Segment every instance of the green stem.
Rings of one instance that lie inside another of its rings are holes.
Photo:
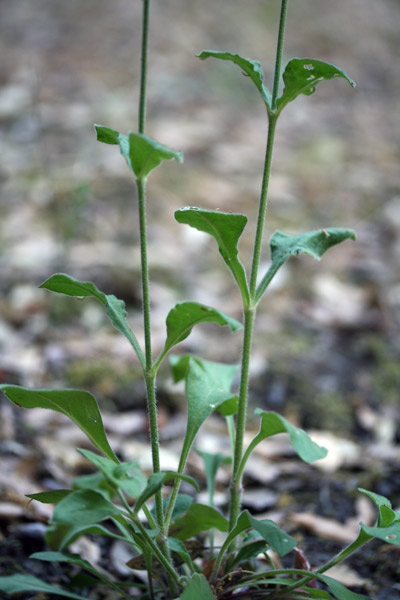
[[[157,416],[157,409],[155,387],[155,375],[152,368],[151,325],[151,317],[147,244],[146,200],[146,179],[137,179],[139,214],[140,245],[141,255],[142,300],[144,325],[145,351],[145,380],[147,396],[147,402],[149,421],[150,439],[152,456],[153,472],[156,473],[160,472],[159,439]],[[164,520],[163,515],[162,500],[161,489],[156,495],[156,512],[158,525],[162,534],[164,533],[163,524]]]
[[[140,88],[139,111],[138,127],[139,133],[144,133],[146,118],[146,95],[147,73],[148,42],[149,26],[149,16],[150,0],[143,0],[142,27],[142,35],[141,58]]]
[[[254,321],[256,312],[256,303],[257,282],[261,253],[266,212],[276,125],[278,116],[274,114],[279,91],[279,85],[282,67],[282,59],[288,0],[282,0],[275,66],[274,81],[272,99],[272,109],[269,115],[269,122],[263,176],[254,246],[250,280],[250,302],[248,307],[243,297],[244,315],[244,326],[239,404],[236,422],[236,433],[230,503],[230,530],[234,527],[240,511],[241,497],[242,473],[240,469],[243,452],[243,442],[245,430],[248,398],[249,369]]]
[[[233,462],[233,475],[231,487],[230,506],[230,531],[234,526],[239,515],[241,500],[241,478],[239,475],[239,467],[241,462],[243,450],[243,443],[246,423],[248,390],[249,372],[253,327],[255,315],[255,309],[248,308],[244,314],[244,327],[240,384],[238,409],[236,421],[236,433]]]
[[[279,29],[277,44],[276,58],[275,62],[274,81],[273,86],[272,101],[271,105],[272,111],[276,111],[276,104],[278,97],[279,91],[279,87],[281,75],[284,40],[286,25],[287,14],[288,4],[288,0],[282,0],[280,16]]]

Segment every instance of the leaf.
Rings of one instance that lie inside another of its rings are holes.
[[[185,540],[194,536],[203,531],[207,531],[214,528],[224,532],[228,531],[229,524],[226,518],[221,515],[217,510],[209,506],[197,503],[193,503],[184,515],[172,523],[171,528],[170,535],[181,540]]]
[[[217,409],[225,410],[228,415],[231,410],[236,411],[237,399],[230,390],[232,384],[237,372],[237,366],[207,361],[188,355],[182,357],[177,361],[173,360],[171,364],[175,381],[184,374],[186,383],[186,394],[188,406],[187,427],[184,441],[182,447],[182,455],[186,457],[201,426],[208,417]]]
[[[234,527],[230,532],[221,548],[220,552],[222,555],[230,544],[239,534],[248,529],[254,529],[259,533],[272,549],[274,549],[280,556],[284,556],[290,552],[297,544],[296,540],[282,530],[271,520],[265,520],[259,521],[251,516],[250,512],[246,510],[240,514]]]
[[[205,469],[207,485],[207,488],[210,500],[212,500],[214,495],[216,479],[217,472],[219,467],[223,464],[228,464],[232,462],[230,457],[221,453],[209,453],[200,449],[196,448],[196,452],[202,457]]]
[[[131,132],[126,136],[113,129],[96,124],[95,127],[98,141],[109,144],[119,144],[121,153],[126,160],[128,166],[137,179],[145,179],[150,172],[158,166],[165,160],[170,160],[174,159],[181,163],[183,162],[183,154],[172,149],[158,142],[152,138],[144,134]]]
[[[263,84],[264,74],[260,62],[243,57],[237,54],[226,52],[205,50],[196,56],[202,60],[212,57],[218,59],[230,61],[239,66],[244,74],[250,78],[256,86],[260,93],[269,112],[271,108],[271,95],[267,87]]]
[[[238,250],[237,246],[240,237],[247,222],[247,218],[244,214],[230,213],[226,213],[218,211],[207,210],[195,207],[187,207],[176,210],[175,214],[176,220],[180,223],[187,224],[214,237],[218,244],[219,250],[221,255],[231,271],[241,291],[244,300],[249,304],[249,292],[245,270],[242,264],[238,258]]]
[[[290,102],[294,100],[300,94],[310,95],[315,92],[317,84],[322,81],[334,78],[343,78],[347,80],[353,88],[355,83],[342,69],[332,64],[323,61],[307,58],[294,58],[287,64],[283,74],[283,79],[285,86],[282,95],[277,101],[277,115]]]
[[[117,465],[112,461],[96,454],[88,450],[82,449],[77,450],[100,470],[111,484],[116,488],[121,488],[131,496],[135,498],[140,494],[145,487],[147,482],[147,478],[139,469],[137,461],[124,462]]]
[[[127,321],[127,313],[125,309],[125,303],[117,298],[113,295],[107,295],[102,292],[91,282],[80,281],[63,273],[57,273],[42,283],[39,287],[55,292],[75,297],[93,297],[100,301],[107,309],[107,314],[115,328],[126,337],[135,351],[143,367],[146,363],[142,352],[135,335],[131,330]]]
[[[258,302],[271,281],[281,266],[292,256],[296,256],[300,254],[307,254],[318,260],[320,260],[324,253],[331,247],[348,239],[355,240],[355,233],[352,229],[334,228],[329,228],[300,234],[292,235],[276,231],[270,239],[270,244],[272,263],[269,269],[259,285],[256,292],[256,301]]]
[[[317,575],[318,579],[324,582],[329,588],[338,600],[371,600],[363,594],[358,594],[353,592],[349,590],[339,582],[332,578],[325,575]]]
[[[190,578],[188,583],[180,597],[180,600],[215,600],[215,596],[212,592],[205,576],[202,574],[194,573]]]
[[[303,461],[307,463],[311,463],[317,460],[324,458],[327,454],[327,450],[316,443],[306,434],[304,430],[295,427],[289,423],[286,419],[275,412],[267,412],[257,408],[254,413],[261,416],[260,431],[250,444],[251,450],[263,440],[279,433],[288,433],[292,445],[296,452]]]
[[[364,489],[358,487],[358,491],[366,495],[374,502],[377,507],[379,511],[378,523],[377,523],[379,527],[386,527],[390,525],[394,520],[400,518],[400,514],[392,510],[392,506],[390,501],[385,497]]]
[[[241,563],[246,562],[257,556],[261,552],[266,550],[266,544],[265,540],[256,540],[240,546],[240,548],[232,564],[230,564],[230,568],[236,565],[240,565]]]
[[[393,545],[400,546],[400,520],[396,521],[390,525],[384,527],[374,526],[370,527],[365,525],[362,523],[360,524],[363,531],[368,535],[382,540]]]
[[[176,305],[169,313],[166,320],[167,332],[167,339],[163,350],[157,362],[158,364],[172,347],[187,338],[195,325],[204,322],[214,322],[222,326],[228,325],[232,333],[242,329],[242,324],[221,311],[205,305],[194,302],[185,302]]]
[[[197,491],[199,491],[199,487],[195,479],[187,475],[175,472],[159,472],[151,474],[148,480],[147,485],[135,503],[134,512],[136,514],[147,500],[158,492],[161,488],[163,484],[174,479],[181,479],[194,486]]]
[[[86,391],[80,390],[64,390],[30,389],[14,385],[2,384],[0,388],[12,402],[21,407],[26,408],[39,408],[50,409],[68,416],[87,436],[94,446],[104,453],[107,457],[117,463],[120,463],[111,448],[106,437],[101,417],[96,400],[91,394]]]
[[[57,550],[62,551],[72,544],[75,540],[84,535],[91,534],[101,535],[126,542],[127,541],[125,537],[115,534],[105,527],[103,525],[97,524],[72,526],[59,523],[51,523],[47,528],[45,538],[47,545],[53,550]]]
[[[73,491],[69,489],[60,489],[56,490],[42,492],[31,494],[26,494],[26,497],[47,504],[56,504],[61,501],[61,500]]]
[[[119,144],[119,132],[111,128],[95,124],[94,126],[97,136],[97,141],[108,144],[117,145]]]
[[[0,577],[0,590],[9,594],[14,594],[27,591],[34,591],[47,593],[70,598],[77,600],[88,600],[84,597],[48,584],[33,576],[28,574],[16,574],[10,576]]]
[[[171,517],[172,521],[176,519],[185,514],[194,500],[193,497],[187,494],[178,494],[175,502],[173,511]],[[168,507],[169,503],[169,497],[163,499],[163,512],[165,513]],[[157,508],[153,507],[150,512],[156,520],[156,509]]]
[[[57,523],[63,523],[69,525],[87,525],[96,523],[104,520],[114,515],[123,514],[116,506],[107,500],[100,494],[91,490],[79,490],[73,492],[58,503],[53,514],[53,520]]]

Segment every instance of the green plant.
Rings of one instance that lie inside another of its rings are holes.
[[[83,449],[79,450],[97,469],[95,474],[74,480],[73,488],[27,495],[31,499],[56,505],[46,538],[50,551],[31,555],[40,560],[72,563],[80,567],[96,581],[113,589],[117,597],[130,599],[133,587],[142,587],[134,581],[116,583],[78,555],[68,553],[68,546],[80,536],[90,533],[122,540],[132,548],[132,559],[128,565],[148,570],[148,584],[142,590],[142,598],[194,600],[230,599],[243,597],[293,600],[303,598],[354,600],[366,597],[352,592],[324,573],[374,537],[400,545],[400,514],[393,511],[387,498],[361,489],[377,506],[378,518],[374,528],[361,524],[358,538],[330,561],[311,572],[300,550],[296,555],[301,568],[275,569],[266,551],[271,550],[284,557],[296,548],[296,541],[270,520],[257,520],[247,510],[241,511],[242,476],[252,451],[264,438],[287,432],[294,449],[303,461],[310,463],[325,456],[326,451],[277,413],[257,410],[261,429],[245,450],[244,445],[253,328],[257,307],[275,274],[290,257],[303,253],[318,259],[331,247],[355,236],[351,229],[330,228],[296,235],[275,232],[270,240],[271,266],[260,279],[259,271],[276,124],[283,109],[300,94],[311,95],[321,81],[339,77],[355,85],[345,72],[333,65],[309,58],[290,60],[283,72],[283,92],[279,95],[282,67],[282,55],[288,0],[282,0],[272,94],[264,85],[261,64],[229,52],[204,51],[197,56],[201,59],[214,58],[236,64],[255,85],[265,105],[269,124],[265,160],[251,270],[249,278],[238,256],[238,241],[247,222],[246,215],[186,207],[175,212],[176,220],[211,235],[217,243],[221,255],[237,284],[243,302],[243,325],[220,310],[193,302],[182,302],[170,310],[166,322],[167,334],[164,347],[159,356],[154,359],[151,344],[151,320],[147,250],[146,195],[148,175],[165,160],[183,161],[181,154],[145,135],[146,109],[147,42],[149,26],[149,0],[143,0],[143,32],[138,132],[131,132],[126,136],[108,127],[95,125],[99,142],[118,146],[136,182],[138,195],[144,329],[145,335],[144,352],[128,323],[124,303],[112,295],[105,295],[91,282],[79,281],[65,274],[56,274],[45,281],[40,287],[62,294],[78,297],[93,297],[103,304],[112,323],[130,342],[142,369],[146,386],[153,471],[148,479],[140,470],[136,462],[120,462],[109,445],[96,401],[89,392],[78,390],[32,390],[13,385],[0,386],[8,398],[17,405],[26,408],[41,407],[64,413],[80,427],[100,454]],[[187,426],[177,472],[163,472],[160,465],[156,396],[156,379],[159,368],[173,347],[190,335],[193,326],[205,322],[214,322],[235,332],[243,328],[243,346],[240,366],[211,362],[192,355],[170,356],[170,362],[174,381],[185,380],[187,401]],[[184,473],[187,458],[200,428],[209,415],[217,410],[226,418],[232,449],[232,457],[202,453],[209,490],[209,505],[197,504],[190,496],[179,493],[182,479],[198,490],[196,481]],[[19,574],[0,578],[0,590],[10,594],[30,589],[82,600],[83,595],[49,585],[32,576]],[[220,464],[232,460],[232,478],[228,519],[213,507],[213,499],[216,474]],[[220,549],[214,544],[213,529],[226,533]],[[240,383],[237,394],[231,389],[239,369]],[[172,480],[170,495],[163,497],[163,485]],[[329,591],[316,588],[316,581],[323,582]],[[202,532],[204,542],[199,545],[194,538]],[[139,516],[141,510],[146,516],[145,524]]]

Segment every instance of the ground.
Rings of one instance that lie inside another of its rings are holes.
[[[342,79],[321,84],[314,96],[300,98],[286,109],[278,125],[263,263],[268,266],[268,238],[276,228],[291,233],[334,226],[355,228],[358,239],[331,250],[319,264],[308,257],[295,258],[283,269],[259,309],[251,374],[250,430],[257,430],[252,408],[273,409],[310,431],[330,449],[330,460],[316,467],[301,467],[281,443],[262,446],[247,474],[245,504],[260,515],[274,514],[298,538],[316,565],[354,533],[354,522],[373,517],[355,489],[362,487],[389,496],[397,509],[400,505],[399,388],[400,259],[399,92],[398,32],[399,6],[396,0],[309,1],[290,3],[285,57],[310,56],[340,65],[358,84],[354,90]],[[51,295],[37,286],[53,272],[66,271],[126,300],[131,325],[141,340],[139,260],[135,189],[117,149],[97,144],[92,126],[96,122],[125,132],[136,128],[140,41],[140,0],[21,1],[0,4],[0,144],[2,159],[0,167],[0,381],[35,387],[80,387],[90,390],[99,401],[114,447],[125,457],[138,457],[148,467],[143,389],[138,367],[127,343],[111,330],[100,305]],[[150,260],[155,353],[163,346],[166,313],[178,300],[199,300],[241,319],[239,297],[213,243],[173,219],[174,210],[187,204],[248,214],[250,220],[240,246],[242,260],[248,266],[264,155],[266,121],[263,106],[250,84],[233,65],[194,58],[204,48],[233,51],[261,61],[270,87],[279,1],[153,1],[151,17],[148,134],[184,153],[184,165],[168,164],[157,170],[149,185]],[[42,411],[22,413],[0,399],[1,474],[0,526],[3,545],[0,573],[16,566],[36,570],[35,562],[21,558],[42,544],[42,529],[50,513],[27,504],[24,494],[68,483],[74,475],[88,468],[73,449],[84,443],[78,431],[64,421]],[[399,562],[396,548],[375,543],[350,562],[352,588],[378,600],[398,598]],[[165,368],[159,379],[159,406],[164,466],[174,468],[185,425],[183,391],[174,387]],[[178,349],[214,360],[237,361],[241,338],[209,324],[197,329]],[[227,447],[223,423],[213,417],[197,442],[205,448]],[[222,473],[219,484],[221,508],[226,500],[223,484],[230,475]],[[106,551],[88,540],[94,562]],[[202,479],[198,460],[193,456],[188,469]],[[116,548],[112,557],[112,570],[124,563]]]

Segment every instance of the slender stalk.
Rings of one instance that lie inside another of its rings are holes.
[[[246,421],[248,398],[249,369],[254,321],[256,312],[256,303],[257,281],[262,245],[272,161],[273,149],[277,119],[276,110],[276,103],[279,92],[279,85],[282,67],[282,59],[288,0],[282,0],[275,66],[271,111],[269,115],[269,123],[259,207],[252,262],[250,281],[250,307],[243,301],[244,311],[244,326],[239,404],[236,422],[236,434],[233,465],[233,478],[231,487],[230,506],[230,530],[234,527],[239,514],[241,501],[241,486],[242,474],[240,468],[243,452],[243,443]]]
[[[144,133],[145,129],[146,115],[146,102],[147,80],[147,68],[148,46],[149,22],[149,18],[150,0],[143,0],[142,25],[142,34],[141,57],[140,91],[139,108],[139,114],[138,127],[139,133]]]
[[[233,475],[231,487],[230,506],[230,521],[229,528],[233,529],[239,514],[241,499],[241,479],[238,475],[243,452],[243,442],[246,423],[247,410],[248,390],[249,373],[252,338],[255,310],[250,308],[245,311],[244,318],[244,329],[242,353],[241,374],[238,411],[236,421],[236,432],[233,463]]]

